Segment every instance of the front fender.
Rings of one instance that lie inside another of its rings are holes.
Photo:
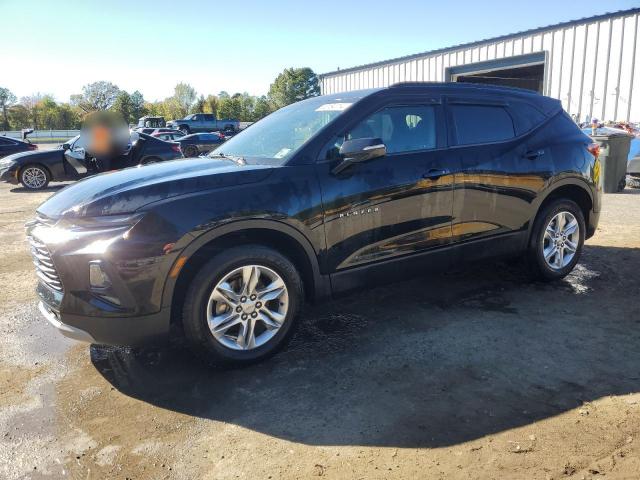
[[[326,276],[321,275],[318,260],[318,254],[309,240],[305,235],[293,226],[278,220],[260,219],[246,219],[228,222],[205,232],[194,238],[193,234],[189,234],[192,239],[183,249],[176,258],[169,271],[173,272],[177,267],[178,274],[174,275],[168,274],[164,287],[162,304],[164,308],[171,305],[179,277],[179,271],[202,247],[211,242],[228,234],[249,230],[271,230],[288,236],[299,244],[305,252],[311,266],[314,281],[316,298],[322,298],[330,295],[330,285]]]

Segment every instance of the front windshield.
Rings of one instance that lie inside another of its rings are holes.
[[[209,154],[210,158],[221,155],[242,158],[249,162],[257,163],[282,164],[294,155],[313,135],[348,109],[359,98],[351,97],[342,100],[334,98],[318,97],[293,104],[274,112],[224,143]]]

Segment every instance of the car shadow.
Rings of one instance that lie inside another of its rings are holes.
[[[54,192],[58,191],[67,186],[67,184],[60,184],[58,185],[50,185],[43,189],[36,190],[32,190],[22,187],[17,187],[10,189],[10,192],[15,193],[26,193],[30,194],[37,193]]]
[[[94,346],[90,347],[93,365],[118,391],[154,405],[196,417],[231,423],[287,440],[316,445],[359,445],[405,447],[438,447],[452,445],[532,423],[556,415],[602,397],[640,391],[640,304],[628,300],[629,293],[639,289],[640,249],[586,246],[582,262],[566,280],[548,284],[530,281],[524,269],[514,264],[486,263],[462,271],[428,276],[308,307],[295,336],[286,349],[268,361],[247,368],[226,370],[207,368],[178,343],[166,349],[139,350]]]

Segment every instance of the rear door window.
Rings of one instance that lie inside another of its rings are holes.
[[[513,120],[507,110],[503,106],[483,105],[458,105],[454,104],[449,106],[455,128],[457,143],[459,145],[466,145],[488,143],[503,141],[508,140],[515,137],[515,132]]]

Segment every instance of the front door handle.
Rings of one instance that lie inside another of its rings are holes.
[[[531,150],[533,151],[529,151],[524,155],[526,159],[533,160],[534,160],[545,154],[545,150]]]
[[[430,170],[422,175],[422,178],[425,179],[436,180],[443,176],[444,176],[450,173],[451,172],[447,169],[430,169]]]

